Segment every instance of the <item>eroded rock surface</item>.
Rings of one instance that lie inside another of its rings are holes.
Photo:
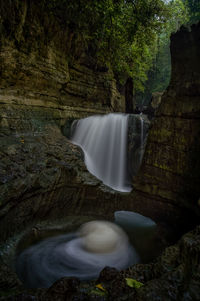
[[[0,59],[1,65],[1,80],[0,78],[1,105],[7,112],[9,108],[15,110],[20,110],[24,117],[28,117],[26,110],[31,111],[31,119],[34,119],[34,114],[40,114],[49,119],[51,118],[62,123],[62,119],[75,114],[78,118],[86,114],[102,113],[119,110],[124,111],[123,98],[117,90],[113,74],[106,66],[98,66],[93,63],[94,58],[87,53],[79,37],[72,32],[63,24],[59,22],[60,20],[46,10],[42,2],[40,7],[33,1],[18,1],[6,3],[2,1],[0,9],[1,17],[1,27],[0,31],[1,37]]]
[[[142,166],[138,175],[134,182],[135,192],[133,195],[133,201],[144,203],[151,203],[151,206],[156,206],[158,211],[162,208],[166,208],[166,218],[170,219],[174,215],[173,223],[176,223],[175,214],[186,208],[187,214],[182,216],[182,225],[188,224],[196,213],[199,217],[200,211],[198,201],[200,193],[200,142],[199,138],[200,132],[200,50],[200,24],[192,26],[191,30],[183,28],[171,37],[172,72],[172,76],[170,84],[167,90],[164,94],[160,105],[156,113],[156,117],[153,122],[148,136],[148,140]]]
[[[32,221],[58,215],[66,215],[73,211],[79,211],[82,206],[83,200],[89,198],[91,203],[98,197],[102,202],[104,198],[103,190],[96,189],[102,184],[87,172],[83,162],[83,154],[63,136],[66,124],[74,118],[81,118],[93,114],[101,114],[117,110],[124,111],[124,101],[123,96],[119,94],[112,71],[104,66],[98,66],[94,63],[94,59],[85,50],[79,38],[58,20],[53,14],[49,15],[42,3],[40,9],[35,1],[12,1],[8,3],[2,1],[0,7],[1,18],[0,23],[0,123],[0,224],[0,240],[4,240],[15,231],[19,231]],[[88,189],[84,187],[84,182],[88,184]],[[114,197],[112,192],[108,198]],[[86,213],[90,205],[85,208]],[[105,210],[99,210],[100,214]],[[95,204],[90,211],[94,210]]]

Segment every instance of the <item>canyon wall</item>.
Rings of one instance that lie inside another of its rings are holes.
[[[1,70],[0,85],[1,105],[4,115],[8,111],[14,110],[21,119],[21,122],[30,123],[26,120],[44,119],[55,120],[59,126],[69,116],[81,117],[89,114],[102,113],[113,111],[124,111],[124,100],[116,88],[116,83],[112,71],[105,66],[99,66],[90,54],[86,45],[85,46],[79,35],[74,33],[55,17],[47,12],[41,3],[40,7],[33,1],[28,1],[2,2],[0,10],[1,14],[0,35],[1,42],[0,51],[0,62]],[[19,125],[16,125],[18,131]]]
[[[200,32],[200,24],[192,25],[191,29],[183,28],[171,37],[172,75],[170,85],[162,97],[161,104],[152,123],[142,166],[138,175],[134,182],[133,202],[144,204],[148,207],[151,206],[153,211],[157,211],[164,213],[159,216],[164,219],[172,220],[176,223],[176,218],[182,214],[182,224],[188,224],[190,220],[195,220],[194,215],[200,215],[200,205],[199,201],[200,193],[200,142],[199,138],[200,134]]]
[[[118,92],[112,71],[105,66],[99,66],[83,43],[79,35],[74,33],[57,19],[46,11],[42,1],[39,7],[35,1],[1,1],[0,10],[0,143],[0,221],[1,227],[0,236],[2,240],[12,233],[24,228],[31,221],[78,212],[85,197],[86,184],[88,191],[87,195],[94,200],[96,193],[94,186],[102,185],[96,179],[88,174],[83,162],[83,157],[80,151],[69,142],[62,132],[65,130],[67,122],[75,118],[81,118],[93,114],[101,114],[116,111],[124,111],[124,97]]]

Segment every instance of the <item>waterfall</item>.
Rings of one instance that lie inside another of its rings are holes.
[[[75,128],[71,140],[73,143],[81,147],[84,152],[85,158],[85,163],[89,171],[98,178],[103,181],[103,183],[118,191],[127,192],[131,191],[131,186],[128,180],[127,163],[127,143],[128,121],[128,115],[124,114],[109,114],[101,116],[99,115],[89,117],[76,121]]]
[[[141,134],[140,138],[141,136],[140,146],[141,150],[140,155],[140,163],[142,162],[143,154],[143,150],[142,152],[144,141],[144,123],[142,115],[142,113],[140,113],[140,120],[141,130]]]

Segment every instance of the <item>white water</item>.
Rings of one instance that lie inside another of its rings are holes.
[[[105,221],[92,221],[81,226],[81,228],[75,233],[66,234],[48,238],[26,249],[17,257],[16,264],[16,269],[19,277],[25,284],[28,288],[49,287],[57,280],[63,277],[76,277],[82,280],[86,280],[98,278],[100,271],[107,266],[114,267],[119,270],[125,269],[139,261],[139,257],[135,250],[130,244],[126,233],[118,226],[112,223]]]
[[[79,120],[76,125],[71,141],[75,144],[80,146],[84,152],[85,158],[85,163],[89,171],[98,178],[103,181],[103,183],[118,191],[127,192],[131,191],[132,188],[128,182],[127,169],[127,144],[128,122],[128,115],[124,114],[107,114],[109,115],[98,116],[93,116]]]
[[[141,150],[140,155],[140,164],[142,162],[143,154],[142,150],[143,146],[144,138],[144,122],[142,117],[142,113],[140,113],[141,128],[141,137],[140,146]]]

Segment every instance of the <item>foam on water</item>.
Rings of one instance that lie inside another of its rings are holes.
[[[134,248],[129,243],[128,238],[124,231],[118,226],[112,223],[104,221],[94,221],[85,224],[75,233],[68,234],[46,239],[32,246],[25,250],[17,257],[16,264],[16,270],[19,277],[26,286],[30,288],[47,287],[51,286],[57,279],[64,277],[77,277],[82,280],[94,279],[97,278],[101,270],[106,266],[114,267],[120,270],[126,268],[140,260]]]
[[[140,113],[140,118],[141,132],[141,139],[140,148],[142,149],[144,142],[144,121],[142,115],[142,113]],[[140,164],[142,162],[143,154],[143,153],[141,150],[140,157]]]

